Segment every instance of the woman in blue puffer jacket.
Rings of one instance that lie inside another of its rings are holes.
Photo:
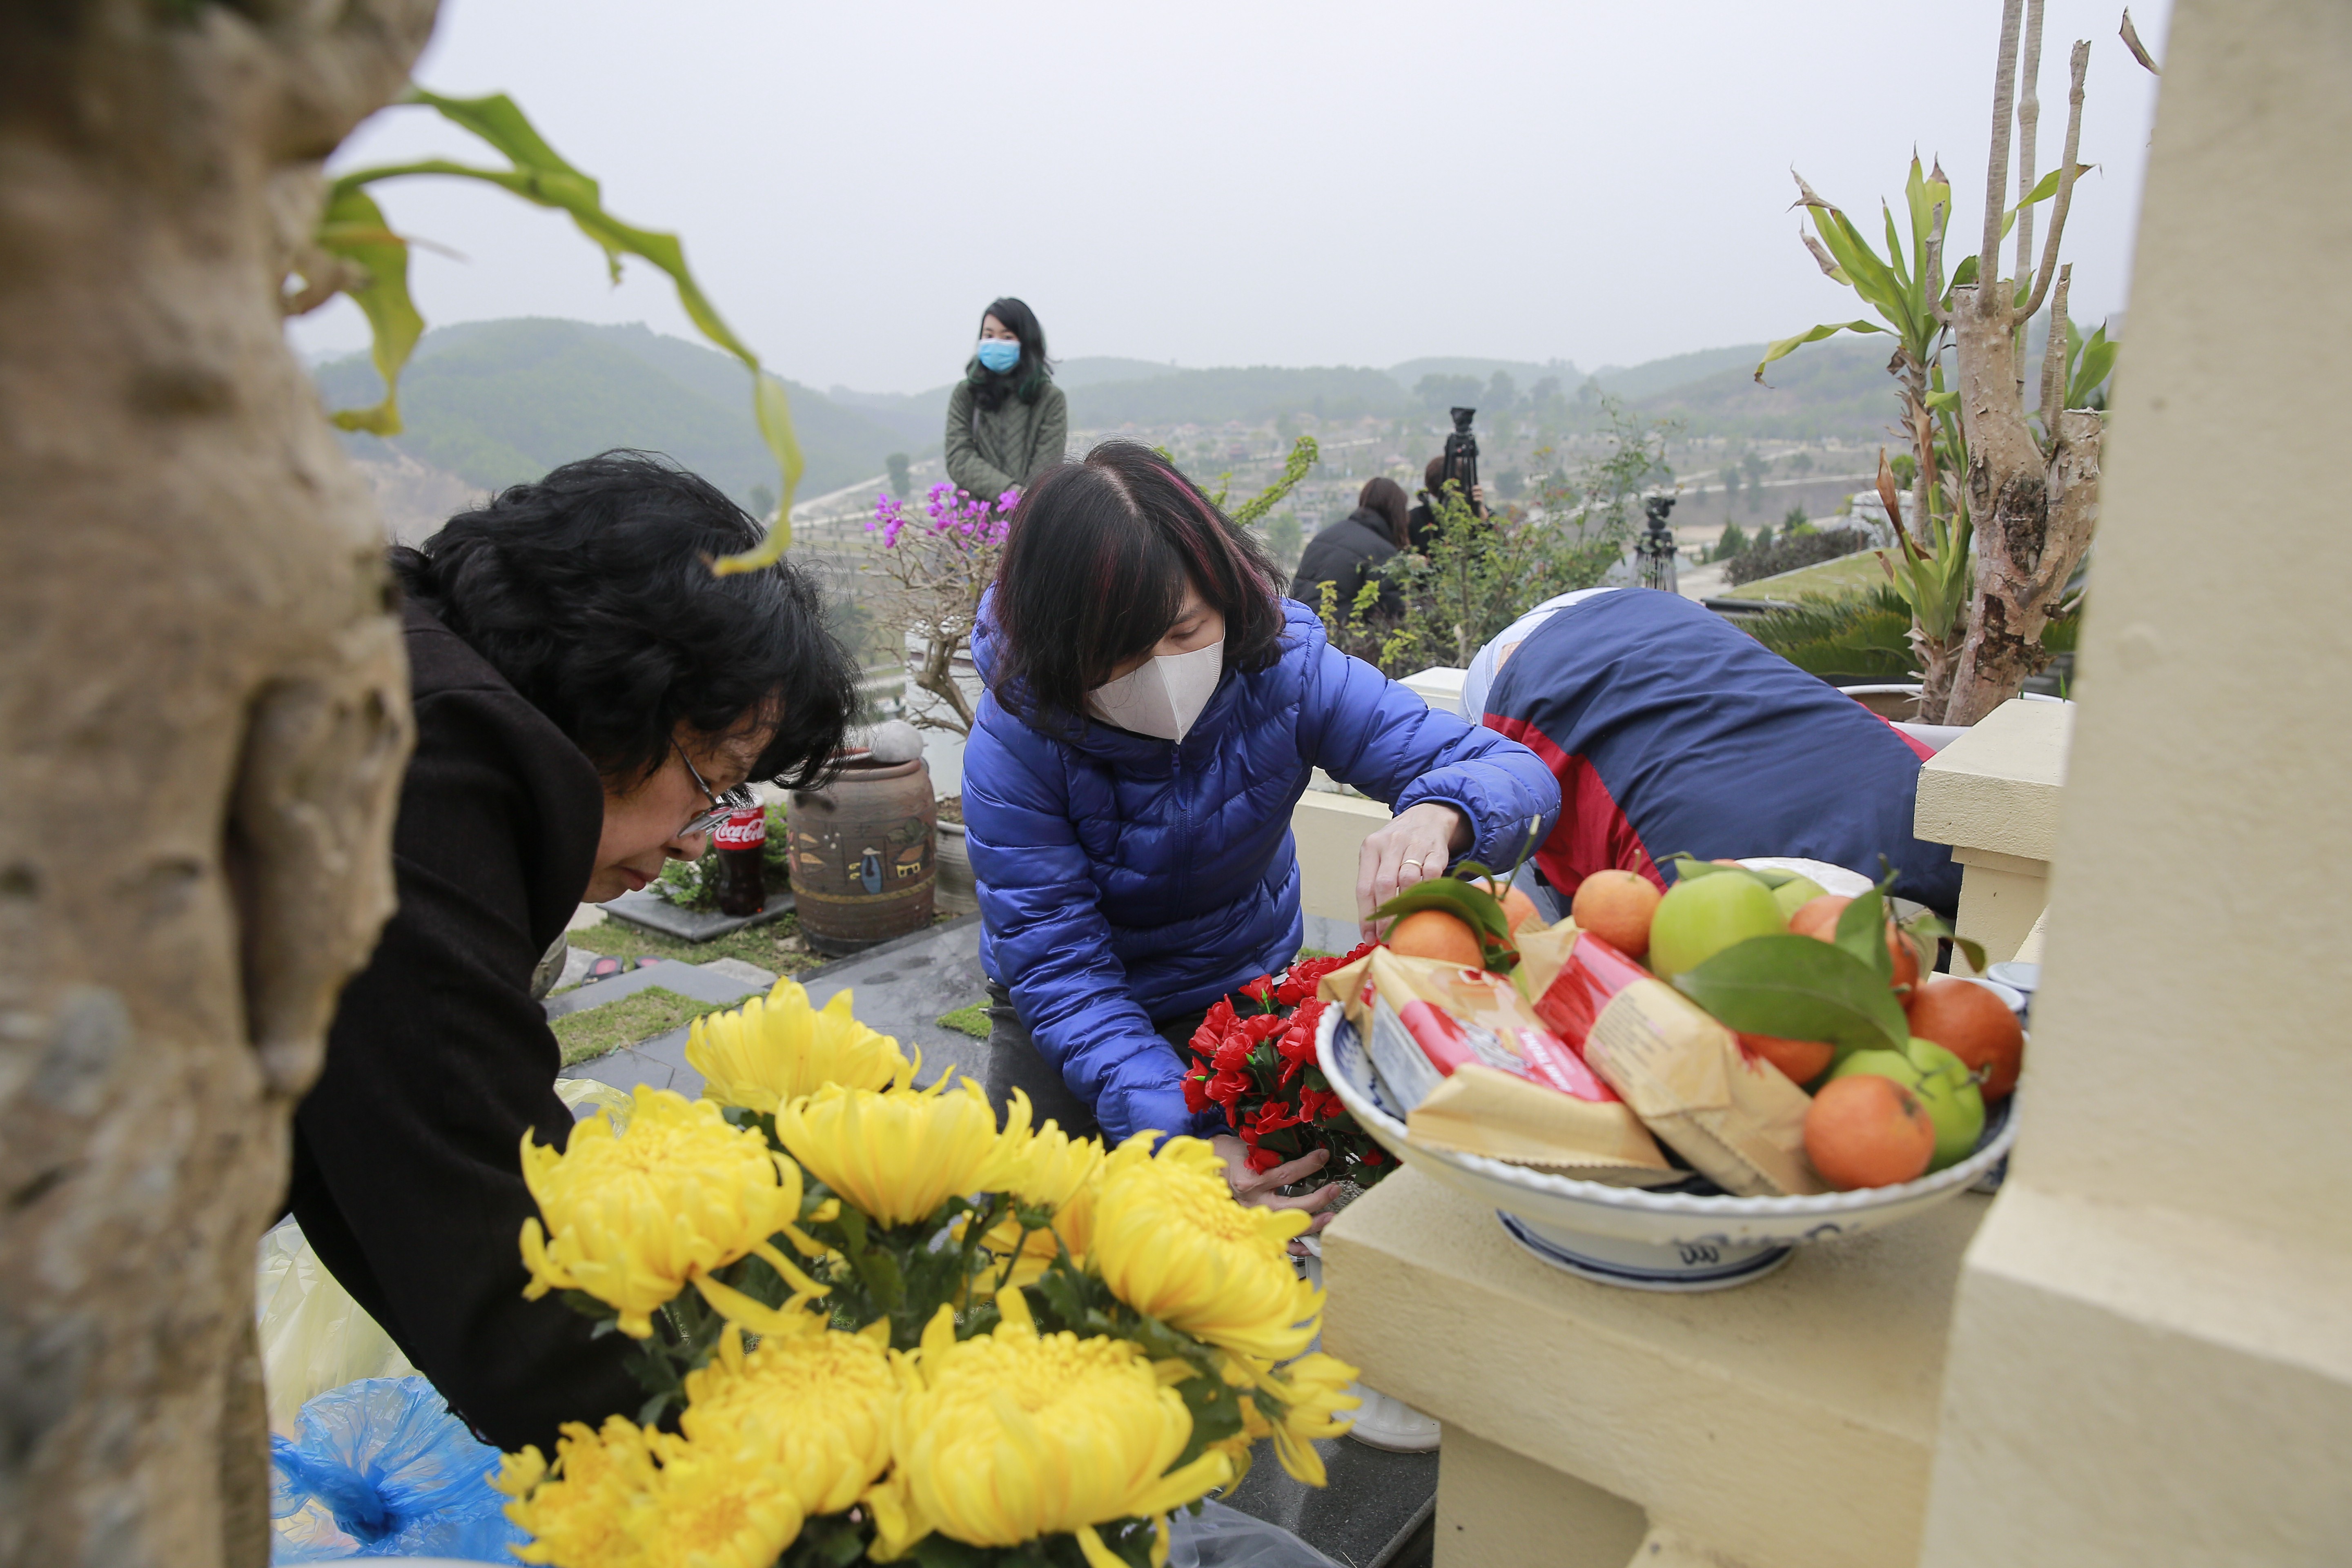
[[[1043,477],[1022,500],[973,646],[987,687],[963,762],[962,805],[983,921],[982,956],[995,1004],[988,1087],[1001,1102],[1016,1087],[1073,1133],[1098,1127],[1113,1142],[1141,1131],[1223,1134],[1221,1114],[1187,1111],[1178,1049],[1207,1006],[1251,978],[1287,963],[1301,942],[1299,875],[1288,821],[1316,767],[1393,807],[1394,817],[1366,840],[1359,870],[1359,914],[1465,857],[1501,868],[1549,832],[1559,795],[1542,761],[1517,742],[1462,721],[1331,647],[1307,608],[1277,597],[1275,572],[1258,546],[1171,466],[1139,444],[1112,441]],[[1323,1155],[1251,1174],[1238,1138],[1221,1141],[1238,1193],[1261,1198],[1319,1168]]]

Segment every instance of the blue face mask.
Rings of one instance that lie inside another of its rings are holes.
[[[982,365],[992,373],[1002,374],[1013,368],[1019,362],[1021,348],[1017,341],[999,339],[982,339],[977,346],[977,357]]]

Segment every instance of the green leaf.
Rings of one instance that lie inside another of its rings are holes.
[[[778,524],[759,548],[716,563],[719,571],[748,571],[773,563],[791,543],[790,508],[804,463],[793,429],[788,399],[782,383],[762,371],[759,359],[723,321],[692,276],[676,235],[629,226],[604,209],[599,183],[560,157],[505,93],[457,100],[413,87],[403,101],[429,107],[507,156],[512,167],[499,171],[438,158],[358,170],[340,177],[331,188],[329,215],[349,223],[353,216],[337,212],[336,204],[370,184],[398,177],[430,174],[473,179],[499,186],[531,203],[563,211],[604,254],[610,276],[617,283],[623,257],[635,255],[669,275],[683,310],[707,338],[740,360],[752,374],[755,424],[779,466],[782,486]]]
[[[389,437],[403,429],[396,405],[397,380],[425,328],[407,287],[408,246],[390,231],[380,207],[363,190],[338,186],[331,190],[315,237],[320,248],[361,268],[367,281],[344,289],[364,313],[372,328],[372,359],[384,387],[383,400],[372,408],[340,411],[331,417],[337,427]]]
[[[1903,924],[1903,931],[1925,943],[1931,944],[1939,939],[1950,941],[1978,973],[1982,974],[1987,968],[1985,949],[1977,941],[1958,935],[1949,923],[1931,913],[1925,913]]]
[[[1910,1036],[1903,1010],[1883,979],[1859,958],[1836,945],[1799,935],[1771,935],[1741,942],[1675,977],[1673,984],[1713,1016],[1735,1031],[1832,1043],[1843,1049],[1904,1047]]]
[[[1777,888],[1798,879],[1800,874],[1778,868],[1720,865],[1711,861],[1700,859],[1685,852],[1675,852],[1665,857],[1660,863],[1675,865],[1676,882],[1707,875],[1726,873],[1742,875],[1763,883],[1767,888]]]
[[[1818,325],[1807,331],[1769,344],[1763,357],[1755,367],[1754,379],[1760,384],[1765,369],[1771,363],[1807,343],[1822,341],[1841,331],[1869,332],[1885,332],[1887,329],[1876,323],[1860,320],[1853,321]]]
[[[1835,946],[1852,954],[1872,968],[1882,988],[1892,984],[1894,970],[1885,935],[1886,915],[1885,899],[1876,888],[1853,900],[1841,913],[1835,935]]]

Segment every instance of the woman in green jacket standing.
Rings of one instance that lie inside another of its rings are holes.
[[[1063,460],[1066,447],[1067,417],[1066,395],[1052,382],[1043,331],[1031,309],[1016,298],[995,300],[983,316],[977,353],[950,395],[944,440],[945,463],[950,481],[975,498],[993,500],[1008,489],[1027,487],[1037,476]]]

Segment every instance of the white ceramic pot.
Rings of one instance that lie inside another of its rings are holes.
[[[1669,1291],[1709,1290],[1746,1283],[1784,1265],[1794,1248],[1887,1226],[1948,1200],[1995,1170],[2016,1139],[2014,1098],[1993,1108],[1976,1152],[1958,1163],[1910,1183],[1815,1196],[1746,1198],[1681,1191],[1622,1187],[1557,1175],[1480,1156],[1438,1152],[1410,1142],[1403,1119],[1383,1100],[1370,1061],[1339,1007],[1328,1007],[1317,1036],[1318,1063],[1348,1110],[1381,1147],[1407,1164],[1493,1208],[1507,1233],[1536,1257],[1580,1277],[1626,1288]]]

